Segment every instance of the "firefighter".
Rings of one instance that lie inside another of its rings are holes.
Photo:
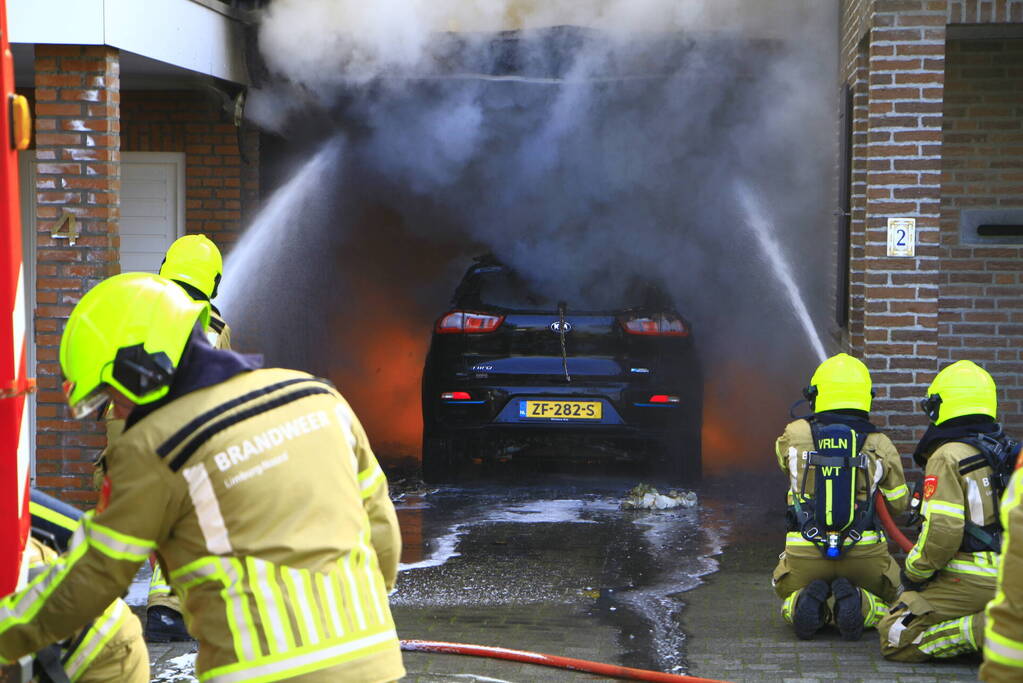
[[[38,680],[59,683],[66,680],[72,683],[107,683],[112,680],[127,683],[148,683],[150,676],[149,658],[139,621],[122,599],[116,598],[101,615],[62,643],[46,647],[36,654],[35,667]],[[56,561],[59,554],[66,549],[81,516],[81,512],[37,490],[32,490],[30,504],[32,531],[26,551],[30,579]]]
[[[192,300],[176,284],[153,274],[127,273],[103,281],[83,297],[72,312],[61,341],[60,358],[71,412],[81,419],[112,400],[118,416],[127,419],[124,433],[109,448],[107,473],[97,510],[86,514],[67,554],[24,590],[0,601],[0,657],[7,662],[66,636],[99,614],[130,582],[140,564],[155,550],[181,599],[187,625],[198,641],[197,677],[211,683],[242,680],[391,681],[405,675],[386,595],[396,580],[400,543],[397,522],[383,473],[351,408],[329,383],[297,371],[259,368],[257,359],[210,347],[205,334],[209,305]]]
[[[932,423],[913,453],[913,458],[924,470],[923,505],[924,524],[915,546],[908,553],[902,575],[903,593],[879,626],[881,649],[886,658],[898,661],[919,662],[934,658],[947,658],[978,651],[983,641],[983,607],[994,597],[1000,543],[997,534],[997,493],[992,485],[994,473],[981,449],[971,444],[981,435],[998,438],[1002,431],[995,421],[997,405],[996,386],[989,373],[970,361],[961,360],[941,370],[930,385],[922,408]]]
[[[217,296],[223,270],[222,257],[218,248],[206,235],[196,234],[180,237],[170,246],[161,265],[160,275],[173,281],[183,288],[194,300],[210,302],[210,321],[206,334],[212,346],[218,349],[230,349],[230,329],[211,300]],[[171,642],[191,639],[182,618],[180,600],[173,591],[159,563],[155,563],[149,586],[145,632],[146,641],[155,642]],[[119,433],[118,421],[108,421],[108,441]]]
[[[868,420],[873,393],[869,371],[862,362],[842,352],[820,363],[804,393],[814,412],[810,416],[790,422],[775,444],[778,463],[789,479],[786,545],[771,581],[782,602],[782,615],[800,639],[810,639],[825,625],[833,622],[846,640],[859,640],[864,628],[875,626],[896,594],[900,570],[888,551],[886,539],[874,517],[875,491],[880,491],[895,514],[906,508],[909,498],[900,457],[892,442]]]
[[[1013,475],[1001,501],[1000,518],[1004,532],[996,595],[993,601],[987,605],[984,647],[984,662],[980,670],[980,679],[992,683],[1005,683],[1023,680],[1023,508],[1020,504],[1023,497],[1023,454],[1017,458],[1016,471]]]
[[[204,301],[210,304],[210,321],[207,335],[214,348],[223,349],[230,349],[230,329],[211,300],[217,296],[223,272],[222,256],[217,246],[206,235],[194,234],[184,236],[174,241],[166,253],[160,269],[160,275],[177,283],[196,301]]]

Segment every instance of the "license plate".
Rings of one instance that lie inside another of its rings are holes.
[[[602,416],[602,403],[598,401],[565,401],[543,400],[524,400],[520,402],[519,418],[557,420],[600,420]]]

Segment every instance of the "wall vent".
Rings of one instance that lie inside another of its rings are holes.
[[[997,245],[1023,245],[1023,207],[1008,209],[965,209],[961,211],[959,228],[961,244],[982,245],[986,244]]]

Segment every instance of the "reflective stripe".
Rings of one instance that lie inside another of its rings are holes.
[[[277,579],[277,568],[269,563],[266,564],[267,576],[273,579],[268,582],[270,587],[270,595],[275,609],[280,616],[286,644],[288,650],[294,649],[296,645],[295,635],[291,625],[291,621],[288,616],[288,611],[287,604],[284,599],[280,583]]]
[[[882,599],[866,590],[861,588],[861,595],[867,600],[868,608],[864,615],[864,626],[869,628],[877,625],[887,612],[888,606]]]
[[[351,562],[353,553],[350,553],[342,559],[341,563],[348,585],[348,593],[351,599],[352,608],[354,609],[359,630],[366,630],[366,622],[360,598],[358,586],[352,571]]]
[[[905,571],[909,577],[918,580],[925,580],[934,574],[933,570],[927,568],[921,569],[916,569],[915,564],[922,560],[922,549],[926,544],[930,528],[930,519],[925,517],[923,526],[920,534],[915,544],[908,553],[904,566]]]
[[[188,482],[190,495],[209,553],[216,555],[229,555],[233,550],[221,511],[204,463],[200,463],[194,466],[183,469],[182,473]]]
[[[247,597],[243,591],[242,575],[243,571],[240,560],[233,558],[220,560],[221,576],[224,585],[221,594],[225,602],[229,626],[233,637],[237,659],[242,660],[250,660],[261,654],[257,640],[247,602]]]
[[[816,548],[816,544],[811,541],[805,539],[799,531],[791,531],[786,533],[786,545],[793,546],[808,547],[812,546]],[[885,537],[874,530],[864,531],[858,544],[868,544],[885,542]],[[846,538],[846,544],[849,544],[851,539]]]
[[[927,629],[923,632],[919,647],[922,652],[936,658],[947,658],[957,656],[969,652],[975,652],[977,647],[972,635],[973,615],[969,615],[961,618],[940,623]]]
[[[381,482],[385,480],[385,476],[382,470],[375,462],[373,467],[363,471],[358,476],[360,485],[361,497],[363,499],[369,498],[376,490]]]
[[[335,637],[341,637],[344,633],[339,614],[338,602],[333,587],[329,585],[327,575],[318,572],[316,576],[321,598],[321,604],[327,605],[330,622],[330,625],[333,629],[332,635]]]
[[[229,683],[275,681],[309,671],[314,671],[350,659],[361,650],[385,644],[392,640],[397,641],[397,634],[393,629],[353,641],[334,644],[309,652],[279,660],[254,666],[240,667],[233,671],[222,673],[217,672],[236,667],[223,667],[200,676],[200,681],[212,683]]]
[[[796,599],[802,589],[794,591],[782,602],[781,612],[784,620],[788,623],[793,623],[793,612]]]
[[[1016,641],[994,631],[990,619],[985,629],[984,657],[1010,667],[1023,668],[1023,642]]]
[[[129,615],[125,602],[119,599],[114,601],[102,616],[102,620],[93,624],[77,649],[68,654],[68,662],[64,667],[69,679],[74,683],[87,669],[104,647],[117,632]]]
[[[90,512],[83,517],[83,525],[90,546],[94,547],[102,553],[114,559],[129,561],[144,561],[156,547],[155,542],[125,534],[99,524],[94,521]]]
[[[157,563],[154,567],[150,581],[149,596],[155,596],[166,595],[171,592],[171,588],[164,578],[160,563]]]
[[[218,558],[206,557],[174,570],[170,574],[173,583],[179,584],[183,589],[187,589],[197,584],[216,577],[220,571],[217,561]]]
[[[973,479],[967,479],[967,498],[969,509],[969,519],[976,525],[983,526],[985,518],[983,502],[977,481]]]
[[[268,566],[265,562],[249,557],[247,561],[251,584],[254,577],[256,583],[254,593],[260,618],[266,632],[268,624],[270,632],[266,634],[269,647],[271,653],[280,653],[288,650],[290,640],[285,632],[277,602],[274,600],[267,576],[268,572]]]
[[[30,514],[51,523],[64,529],[71,530],[75,529],[80,521],[67,516],[35,501],[30,501]]]
[[[30,621],[39,611],[47,599],[60,584],[73,567],[90,548],[85,539],[85,525],[78,527],[72,536],[67,553],[60,556],[43,571],[33,578],[22,591],[8,595],[0,603],[0,634],[10,627]]]
[[[311,600],[303,580],[304,572],[288,567],[282,567],[281,571],[292,597],[291,604],[299,624],[303,646],[318,644],[321,640],[313,616]]]
[[[342,403],[338,403],[335,407],[335,412],[353,454],[356,448],[357,440],[354,433],[353,426],[354,421],[353,416],[349,408]],[[358,471],[357,465],[355,470]]]
[[[790,487],[793,497],[797,496],[799,484],[798,474],[799,452],[795,447],[790,446],[787,453],[788,457],[788,463],[790,479]]]
[[[882,486],[880,489],[884,497],[889,501],[894,501],[908,494],[908,487],[904,484],[891,489],[884,489]]]
[[[892,623],[887,635],[888,644],[892,647],[901,647],[901,642],[903,634],[907,628],[900,617]]]
[[[944,568],[944,570],[953,573],[996,577],[998,572],[997,566],[982,565],[972,562],[956,560],[951,560]]]
[[[924,515],[928,516],[932,514],[940,514],[960,519],[965,519],[964,506],[956,504],[932,500],[924,502]]]
[[[370,597],[373,601],[378,621],[383,624],[385,620],[385,611],[381,604],[381,599],[386,599],[386,590],[376,590],[377,578],[380,574],[375,562],[376,556],[374,551],[369,545],[368,528],[360,540],[360,554],[365,560],[363,566],[366,577],[366,585],[370,592]]]

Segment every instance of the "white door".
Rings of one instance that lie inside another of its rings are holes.
[[[121,217],[119,223],[121,272],[145,271],[157,273],[169,244],[184,234],[185,153],[121,152]]]

